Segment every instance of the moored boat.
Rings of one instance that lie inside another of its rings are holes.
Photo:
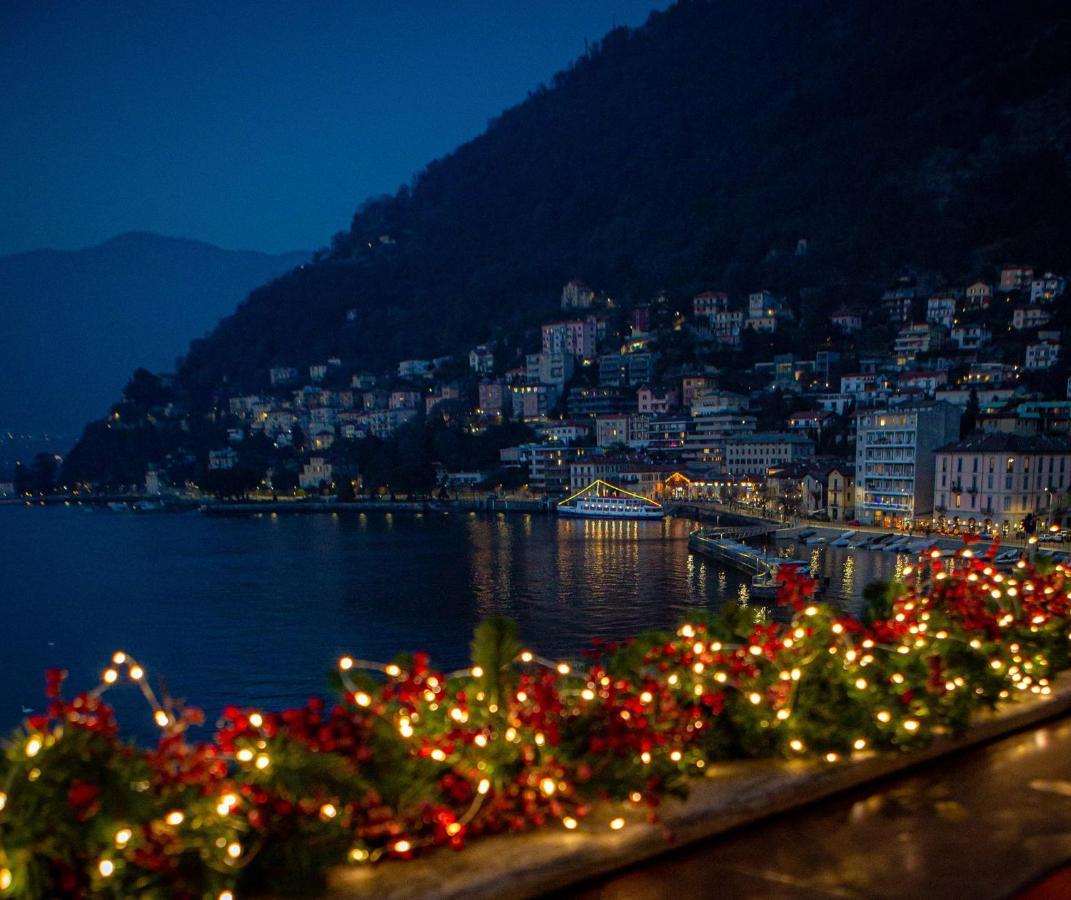
[[[660,503],[606,482],[598,480],[559,503],[556,508],[559,515],[577,517],[604,519],[660,519],[664,517],[665,511]]]

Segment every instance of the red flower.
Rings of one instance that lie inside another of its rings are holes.
[[[75,812],[76,818],[80,821],[84,821],[96,814],[99,809],[99,800],[100,790],[97,785],[77,780],[72,781],[69,787],[67,797],[68,804]]]
[[[46,686],[45,693],[48,698],[53,699],[59,696],[62,684],[67,674],[65,670],[57,668],[47,669],[45,674]]]

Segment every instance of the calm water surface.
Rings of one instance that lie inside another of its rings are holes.
[[[73,689],[92,686],[114,649],[134,653],[153,677],[165,676],[168,691],[205,709],[211,721],[226,702],[276,708],[325,691],[325,674],[342,653],[386,661],[404,649],[426,649],[441,667],[465,665],[472,628],[484,615],[503,614],[517,618],[525,641],[549,656],[573,657],[596,637],[621,638],[644,628],[674,625],[689,608],[712,608],[742,598],[742,578],[688,553],[688,522],[601,522],[532,516],[357,513],[336,515],[213,517],[196,514],[128,514],[74,507],[0,507],[0,728],[7,729],[20,719],[24,708],[41,708],[42,671],[51,665],[69,669]],[[828,596],[851,608],[870,579],[889,577],[898,560],[891,554],[793,547],[796,558],[811,558],[830,583]],[[125,721],[145,715],[127,690],[114,696]]]

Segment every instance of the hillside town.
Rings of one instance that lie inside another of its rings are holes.
[[[384,442],[428,423],[472,439],[493,437],[483,468],[452,468],[448,451],[430,460],[433,474],[422,490],[445,499],[466,491],[560,499],[600,478],[654,500],[709,501],[773,516],[909,529],[1010,534],[1062,526],[1071,492],[1071,380],[1064,378],[1065,277],[1008,264],[994,278],[929,291],[908,271],[879,296],[831,312],[820,350],[799,352],[799,312],[783,297],[762,289],[740,298],[708,289],[681,304],[663,294],[625,307],[576,279],[563,286],[558,317],[528,334],[526,347],[498,339],[473,344],[466,356],[400,360],[392,373],[366,372],[335,356],[307,366],[274,365],[258,391],[220,392],[210,417],[215,438],[198,461],[187,446],[146,465],[144,492],[201,491],[227,496],[327,494],[347,499],[366,494],[414,493],[414,485],[369,478],[354,447]],[[158,429],[175,422],[189,431],[188,412],[168,399],[169,376],[149,376],[161,397],[147,402],[147,416]],[[107,427],[122,428],[128,404],[117,406]]]

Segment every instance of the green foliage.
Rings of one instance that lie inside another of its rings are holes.
[[[875,622],[888,619],[892,613],[893,606],[897,599],[902,596],[905,590],[903,584],[895,581],[885,582],[877,580],[866,585],[862,595],[863,605],[861,618],[864,624],[869,625]]]
[[[809,746],[822,747],[841,752],[850,752],[853,739],[859,736],[870,734],[873,729],[873,714],[870,704],[862,702],[858,692],[854,693],[841,660],[828,654],[818,653],[804,669],[796,690],[793,706],[793,714],[797,724],[796,734]]]
[[[490,617],[485,619],[476,627],[470,647],[473,666],[481,669],[482,673],[476,680],[491,702],[499,705],[512,689],[515,682],[514,662],[522,649],[515,621],[504,617]]]
[[[968,727],[974,713],[1021,696],[1044,698],[1069,657],[1068,575],[1061,566],[997,573],[985,559],[961,553],[953,562],[925,559],[913,576],[868,590],[868,627],[814,598],[815,584],[792,569],[782,573],[780,598],[791,620],[766,622],[754,610],[732,602],[716,613],[693,611],[675,632],[653,631],[592,654],[586,666],[567,667],[524,652],[513,621],[492,617],[476,627],[471,646],[473,668],[449,673],[432,669],[424,653],[402,654],[391,667],[342,660],[332,681],[343,697],[334,708],[318,701],[276,714],[227,708],[213,743],[192,746],[167,728],[159,747],[147,751],[119,742],[96,691],[65,702],[58,694],[62,673],[49,673],[50,716],[35,718],[11,737],[0,760],[0,876],[20,898],[78,892],[95,896],[217,896],[224,887],[286,894],[321,889],[327,869],[347,858],[360,863],[471,837],[559,822],[571,828],[601,800],[657,803],[667,795],[678,795],[715,760],[781,757],[836,764],[857,753],[916,749]]]
[[[6,743],[0,769],[0,786],[9,785],[0,834],[0,858],[5,855],[20,897],[28,898],[46,896],[53,877],[49,860],[57,860],[73,868],[85,868],[113,847],[113,835],[102,824],[106,822],[135,822],[150,819],[156,800],[148,790],[149,767],[141,756],[129,751],[116,753],[115,741],[101,734],[72,728],[65,733],[57,731],[45,736],[43,748],[31,760],[24,751],[30,733],[19,729]],[[70,804],[72,786],[89,785],[96,792],[81,813]],[[92,822],[101,824],[86,831],[83,814]]]
[[[606,663],[607,672],[615,676],[624,676],[640,670],[646,657],[652,650],[669,642],[673,637],[670,633],[662,630],[648,630],[638,634],[632,639],[619,646]]]
[[[751,606],[740,603],[726,603],[718,612],[708,626],[711,634],[723,642],[735,642],[744,640],[752,633],[755,625],[762,621],[764,613],[761,607]]]

